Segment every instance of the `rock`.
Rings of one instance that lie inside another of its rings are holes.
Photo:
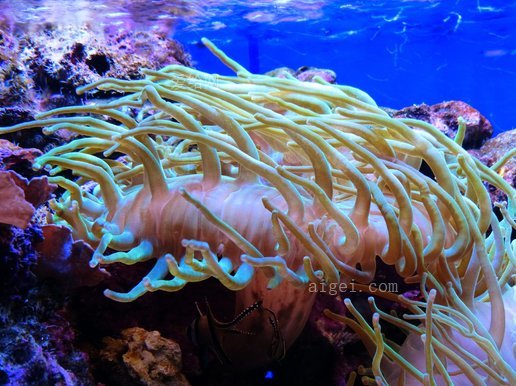
[[[64,295],[62,291],[53,292],[39,281],[32,272],[37,260],[37,254],[33,245],[42,239],[41,229],[35,224],[30,224],[26,229],[0,224],[0,385],[71,385],[92,386],[96,384],[89,373],[88,357],[75,347],[75,335],[74,331],[62,312]]]
[[[115,384],[125,384],[137,382],[147,386],[189,386],[190,384],[182,372],[182,358],[180,346],[174,341],[162,337],[158,331],[147,331],[138,327],[134,327],[122,331],[120,340],[108,337],[103,340],[104,348],[100,355],[105,364],[112,368],[112,374],[117,377],[111,381]]]
[[[24,31],[18,28],[12,33],[5,28],[0,30],[0,107],[0,126],[7,126],[30,120],[39,112],[58,107],[83,104],[86,98],[76,94],[76,87],[98,80],[102,77],[113,77],[121,79],[136,79],[141,77],[140,68],[158,69],[171,64],[179,64],[191,66],[191,60],[181,44],[159,31],[139,32],[122,28],[102,33],[94,33],[91,26],[62,25],[47,23],[35,27],[30,31]],[[96,93],[95,98],[105,98],[113,95],[109,92]],[[23,144],[24,137],[8,137]],[[27,147],[35,145],[22,144]]]
[[[31,105],[31,100],[32,94],[30,91],[33,87],[32,79],[27,76],[19,57],[21,49],[18,39],[12,34],[4,28],[0,28],[0,106],[23,105],[27,104]]]
[[[34,120],[34,108],[32,104],[22,106],[18,103],[13,105],[11,104],[7,104],[0,99],[0,126],[3,127],[16,124],[23,122]],[[0,85],[0,93],[4,93],[8,94],[4,86]]]
[[[396,118],[405,118],[418,119],[430,123],[440,130],[450,138],[454,138],[458,128],[458,118],[461,117],[466,121],[466,129],[463,147],[467,149],[479,148],[493,133],[493,128],[489,121],[475,109],[466,103],[461,101],[449,101],[429,106],[425,104],[410,106],[394,112],[392,115]]]
[[[43,236],[43,240],[34,246],[39,254],[37,266],[33,269],[39,278],[51,278],[69,288],[75,288],[83,286],[94,286],[100,283],[110,275],[105,270],[99,267],[91,268],[88,263],[93,253],[93,249],[82,240],[73,241],[70,229],[64,226],[50,224],[42,227]]]
[[[298,80],[303,81],[310,82],[314,81],[314,77],[319,77],[327,82],[332,84],[336,82],[336,74],[333,70],[316,68],[314,67],[309,67],[305,66],[300,68],[296,71],[294,75]]]
[[[42,155],[42,153],[39,149],[31,148],[27,149],[18,146],[5,139],[0,139],[0,170],[13,170],[26,176],[33,175],[32,164],[36,158]]]
[[[40,340],[42,337],[30,332],[22,326],[15,326],[0,329],[0,383],[3,385],[55,385],[70,386],[81,385],[94,385],[90,378],[80,378],[60,363],[62,353],[51,353],[49,342]],[[66,360],[79,363],[85,359],[80,357],[83,354],[73,352]],[[68,345],[62,341],[61,346]]]
[[[337,77],[334,71],[329,69],[322,69],[314,67],[303,66],[296,71],[287,67],[281,67],[270,71],[266,73],[266,75],[275,77],[280,78],[285,78],[289,76],[292,76],[301,81],[313,82],[315,77],[317,76],[330,83],[335,83]]]
[[[488,140],[480,149],[471,151],[470,152],[478,158],[485,164],[490,167],[494,164],[509,151],[515,148],[516,138],[516,128],[502,133],[493,138]],[[516,188],[516,157],[512,157],[504,166],[497,171],[512,187]],[[501,192],[493,186],[489,186],[492,202],[498,202],[507,200],[505,193]]]

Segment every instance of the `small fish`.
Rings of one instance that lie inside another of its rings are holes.
[[[269,316],[269,322],[273,329],[273,334],[270,349],[268,353],[269,357],[270,358],[276,361],[280,361],[280,360],[284,359],[286,352],[286,347],[284,338],[279,327],[279,323],[276,316],[272,310],[263,308],[269,312],[270,312],[271,316]]]
[[[284,358],[286,350],[285,341],[280,329],[277,317],[273,311],[263,306],[263,302],[260,300],[247,307],[229,322],[222,322],[216,319],[207,300],[205,299],[206,313],[203,313],[198,303],[195,303],[199,314],[188,328],[187,335],[194,345],[200,348],[202,362],[207,363],[205,350],[208,349],[218,360],[223,365],[235,365],[235,357],[239,362],[248,355],[257,355],[264,356],[269,361],[278,361]],[[248,331],[238,328],[239,324],[248,319],[252,319],[253,324],[268,324],[267,328],[263,328],[258,331]]]

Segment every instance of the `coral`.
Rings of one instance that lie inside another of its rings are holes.
[[[16,105],[5,107],[2,105],[0,108],[0,123],[3,125],[10,125],[34,119],[34,114],[35,108],[30,106],[24,106]]]
[[[13,178],[13,174],[6,172],[0,171],[0,223],[9,224],[22,228],[26,228],[34,212],[34,207],[25,200],[25,195],[22,189],[18,186]]]
[[[32,95],[30,91],[33,85],[30,79],[26,75],[21,64],[19,56],[20,52],[20,48],[18,40],[11,34],[7,30],[0,28],[0,106],[9,106],[15,104],[31,104],[30,100]]]
[[[230,290],[236,291],[235,320],[242,320],[233,334],[217,334],[223,325],[210,316],[199,332],[212,343],[212,348],[240,368],[266,363],[274,358],[280,346],[290,347],[306,323],[315,295],[325,285],[353,285],[380,298],[403,305],[404,316],[384,312],[373,296],[369,302],[371,319],[348,298],[343,302],[352,317],[326,313],[356,331],[372,355],[372,369],[363,379],[385,384],[408,378],[425,383],[435,375],[449,381],[451,376],[477,383],[490,376],[489,383],[514,384],[513,360],[505,348],[512,343],[505,333],[514,327],[505,306],[513,272],[514,246],[510,241],[514,212],[515,190],[495,172],[474,158],[461,146],[467,124],[459,121],[456,138],[450,139],[434,126],[420,120],[390,117],[365,93],[352,87],[331,85],[318,78],[318,84],[252,74],[205,40],[205,45],[238,75],[220,77],[173,64],[158,71],[144,70],[144,80],[103,79],[79,89],[80,94],[93,90],[125,94],[109,103],[62,108],[40,114],[36,120],[0,130],[0,135],[43,126],[46,135],[65,128],[84,137],[48,151],[36,160],[35,168],[50,167],[50,181],[67,190],[54,204],[54,222],[71,226],[74,238],[83,240],[95,248],[90,267],[152,262],[153,268],[128,292],[105,290],[106,297],[123,302],[132,301],[151,291],[177,292],[189,283],[214,278]],[[390,291],[374,291],[374,279],[382,274],[376,259],[393,269],[398,280],[419,285],[420,299],[411,299]],[[410,339],[398,347],[381,330],[384,320],[423,341],[423,346],[407,349]],[[497,220],[483,182],[488,182],[506,193],[509,202],[495,204],[501,208],[502,218]],[[473,348],[467,353],[454,343],[453,334],[460,334]],[[273,316],[267,319],[251,310],[258,303]],[[125,154],[123,163],[109,157],[115,152]],[[79,178],[75,180],[58,174],[70,170]],[[141,109],[135,117],[126,113],[128,107]],[[478,320],[481,314],[490,315],[489,325]],[[414,361],[418,355],[425,358],[424,368]],[[84,187],[91,179],[97,184],[92,191]],[[251,345],[253,334],[265,337]],[[452,373],[458,365],[462,374]]]
[[[29,181],[13,171],[0,171],[0,223],[9,224],[22,228],[26,228],[35,212],[35,208],[47,201],[57,186],[49,184],[46,176],[33,178]]]
[[[4,224],[0,224],[0,250],[2,251],[0,264],[2,268],[0,271],[1,283],[0,287],[2,292],[11,293],[15,293],[19,290],[24,290],[34,284],[35,279],[33,273],[29,270],[36,264],[37,256],[32,244],[42,239],[41,231],[39,227],[35,226],[31,226],[25,229],[18,228]]]
[[[32,271],[37,263],[37,253],[33,246],[42,240],[42,234],[38,225],[32,224],[25,229],[0,224],[0,383],[8,385],[34,385],[51,384],[74,385],[95,385],[90,375],[87,357],[74,347],[75,336],[70,324],[61,314],[62,300],[58,293],[53,292],[39,283]]]
[[[130,29],[93,33],[91,24],[80,27],[69,25],[57,23],[44,23],[31,31],[6,27],[0,29],[0,124],[9,125],[33,119],[33,114],[45,109],[84,102],[75,92],[76,87],[98,80],[103,76],[110,76],[126,79],[136,79],[141,77],[140,68],[156,68],[175,63],[191,65],[191,59],[179,43],[158,32],[135,32]],[[10,139],[27,147],[33,146],[43,149],[41,144],[23,142],[34,138],[12,137]],[[54,144],[60,140],[54,137],[50,142]],[[100,93],[97,97],[111,97]]]
[[[80,373],[79,367],[84,360],[81,353],[73,352],[60,352],[51,355],[52,347],[47,347],[59,342],[63,347],[67,344],[63,340],[63,335],[59,334],[58,341],[40,343],[40,339],[49,339],[44,331],[40,336],[32,335],[29,328],[14,326],[1,329],[0,348],[0,375],[2,384],[15,385],[34,385],[57,384],[71,386],[79,384],[94,385],[89,378]],[[76,367],[77,373],[84,376],[80,380],[70,369],[70,365]],[[67,363],[64,368],[62,362]],[[57,351],[57,347],[52,348]]]
[[[100,354],[106,367],[105,373],[108,373],[111,380],[114,384],[132,384],[135,380],[139,384],[150,386],[189,386],[190,384],[181,372],[182,364],[181,350],[178,344],[171,340],[163,338],[158,331],[147,331],[141,328],[136,327],[123,330],[120,339],[108,338],[103,339],[104,347]]]
[[[32,148],[33,149],[27,149],[19,147],[4,139],[0,139],[0,170],[11,170],[20,173],[26,177],[29,175],[33,174],[31,167],[35,159],[43,154],[40,150]]]
[[[36,149],[22,149],[4,140],[0,140],[0,168],[6,170],[0,170],[0,222],[5,223],[0,225],[0,383],[8,385],[39,385],[43,384],[82,385],[94,385],[89,373],[87,357],[74,347],[74,333],[70,325],[61,314],[62,300],[58,293],[54,293],[41,283],[34,274],[41,258],[35,248],[37,244],[44,243],[41,227],[44,222],[45,202],[55,189],[54,185],[49,184],[46,176],[36,176],[35,171],[27,172],[28,166],[41,152]],[[29,180],[9,169],[13,169],[33,177]]]
[[[190,59],[184,52],[180,44],[156,33],[130,32],[123,32],[111,35],[92,34],[87,27],[78,28],[71,26],[47,25],[46,29],[22,36],[22,47],[20,58],[35,86],[45,90],[49,97],[41,100],[43,108],[63,106],[81,102],[75,92],[76,87],[98,80],[103,76],[111,76],[123,79],[135,79],[140,77],[140,68],[156,68],[169,64],[180,63],[190,65]]]

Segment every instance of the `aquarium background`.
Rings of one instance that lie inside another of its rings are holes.
[[[13,22],[28,28],[46,22],[85,25],[100,34],[119,29],[146,30],[157,29],[182,42],[191,54],[198,68],[208,72],[229,73],[200,43],[200,37],[208,37],[231,56],[254,72],[260,73],[284,66],[296,69],[302,66],[312,66],[333,69],[337,74],[337,82],[358,87],[368,92],[381,105],[397,109],[419,103],[433,104],[448,100],[461,100],[472,105],[492,122],[495,134],[515,127],[516,83],[516,2],[500,0],[470,0],[438,1],[432,0],[350,1],[297,0],[223,1],[212,0],[196,1],[119,1],[115,0],[95,1],[1,1],[4,14],[13,16]]]

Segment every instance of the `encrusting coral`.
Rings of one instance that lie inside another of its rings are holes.
[[[377,255],[407,282],[420,284],[423,301],[416,302],[390,292],[375,294],[405,304],[412,314],[397,316],[380,311],[371,297],[372,324],[361,316],[348,299],[345,303],[353,318],[333,315],[358,332],[373,355],[372,369],[362,379],[383,384],[461,384],[515,384],[514,335],[514,291],[510,284],[514,271],[514,189],[496,173],[514,152],[489,169],[461,148],[465,125],[461,125],[454,141],[429,124],[418,120],[390,118],[368,95],[352,87],[331,85],[320,79],[316,83],[251,74],[205,39],[206,46],[238,76],[215,76],[175,64],[158,71],[144,70],[145,79],[128,81],[108,78],[77,89],[80,94],[94,89],[120,91],[124,96],[105,104],[60,108],[39,115],[36,120],[0,130],[0,134],[42,126],[47,134],[63,128],[84,136],[43,154],[35,163],[36,168],[51,166],[49,180],[67,190],[53,205],[55,222],[72,226],[74,239],[83,239],[96,249],[89,265],[132,264],[156,258],[154,268],[127,294],[106,290],[105,295],[120,302],[131,301],[152,290],[178,291],[188,283],[214,278],[237,293],[237,312],[258,302],[278,319],[243,317],[240,331],[220,337],[218,344],[233,363],[260,364],[272,359],[284,343],[288,349],[300,332],[309,314],[318,285],[351,283],[367,291],[375,276]],[[393,324],[409,334],[401,348],[381,335],[382,322]],[[496,204],[502,216],[496,218],[484,181],[507,193],[508,202]],[[57,174],[68,169],[78,176],[75,181]],[[98,184],[92,191],[83,187],[91,179]],[[432,173],[419,172],[424,163]],[[137,108],[136,118],[127,112]],[[275,339],[278,328],[283,340]],[[121,152],[124,159],[112,159]]]

